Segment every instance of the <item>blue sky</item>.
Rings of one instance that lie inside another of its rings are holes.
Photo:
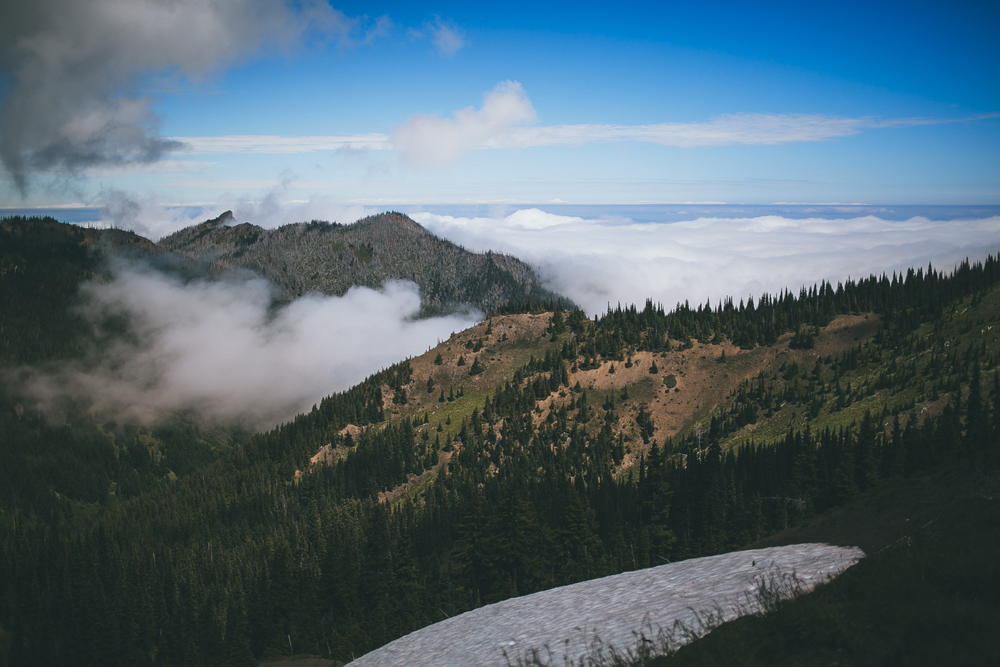
[[[387,3],[295,4],[179,0],[171,20],[164,20],[160,0],[138,0],[124,13],[118,0],[43,0],[35,16],[5,21],[0,139],[5,165],[0,204],[12,207],[102,203],[112,191],[167,205],[271,198],[379,207],[438,204],[567,202],[576,204],[842,202],[877,204],[1000,204],[1000,11],[995,3],[761,3],[561,4],[509,3],[483,8],[471,3],[401,4]],[[34,48],[46,42],[69,45],[54,58]]]

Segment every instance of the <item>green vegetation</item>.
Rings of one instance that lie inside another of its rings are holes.
[[[972,499],[946,522],[919,527],[892,547],[868,557],[831,583],[808,595],[776,605],[769,615],[746,617],[726,625],[671,656],[637,664],[654,666],[709,665],[843,664],[860,665],[904,664],[909,665],[986,665],[1000,662],[1000,642],[994,629],[1000,624],[1000,570],[995,562],[1000,543],[1000,512],[995,499]]]
[[[738,306],[616,309],[591,324],[578,311],[554,312],[547,332],[487,345],[480,332],[468,336],[470,364],[446,380],[441,347],[425,356],[436,382],[416,374],[417,360],[396,364],[266,434],[205,433],[178,423],[154,430],[94,422],[82,411],[68,413],[68,426],[52,425],[7,395],[0,406],[0,637],[10,641],[3,659],[12,665],[249,665],[264,655],[305,653],[342,660],[364,653],[412,630],[489,602],[603,575],[737,548],[856,501],[895,481],[928,474],[948,463],[989,459],[1000,445],[1000,344],[989,327],[1000,322],[997,260],[962,265],[949,277],[931,269],[808,290]],[[668,438],[659,437],[653,403],[667,385],[689,394],[692,363],[662,358],[653,376],[637,360],[695,346],[693,340],[757,350],[704,360],[720,377],[753,362],[764,368]],[[825,328],[841,315],[868,316],[877,334],[835,354],[820,356]],[[71,347],[34,348],[23,340],[10,348],[12,360],[74,354]],[[605,381],[609,365],[640,378],[623,387],[583,384]],[[313,224],[284,232],[337,237],[340,228]],[[504,371],[484,360],[500,349],[519,360]],[[331,466],[309,462],[327,444],[337,453]],[[65,319],[54,340],[76,340],[70,319]],[[247,252],[263,241],[242,230]],[[193,231],[210,241],[215,226]],[[67,278],[63,310],[74,298]],[[14,299],[28,288],[10,286]],[[758,362],[770,350],[776,362]]]
[[[608,647],[594,637],[592,652],[578,665],[590,667],[669,667],[675,665],[885,665],[996,664],[1000,654],[1000,640],[993,631],[1000,619],[1000,571],[994,558],[1000,545],[1000,449],[994,447],[957,457],[922,475],[890,479],[844,506],[750,546],[756,548],[810,542],[862,546],[869,556],[831,582],[803,596],[794,575],[761,580],[755,595],[759,610],[746,609],[742,618],[723,624],[715,614],[704,614],[694,626],[646,627],[634,645]],[[528,650],[513,661],[520,667],[554,667],[561,665],[542,647]]]

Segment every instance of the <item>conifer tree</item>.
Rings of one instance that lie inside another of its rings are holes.
[[[480,362],[478,356],[474,358],[473,363],[470,368],[469,373],[472,376],[480,374],[484,372],[484,368]]]

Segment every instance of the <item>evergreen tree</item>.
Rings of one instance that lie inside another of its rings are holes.
[[[469,371],[469,375],[474,376],[483,373],[485,369],[480,362],[478,357],[479,356],[475,357],[472,365]]]

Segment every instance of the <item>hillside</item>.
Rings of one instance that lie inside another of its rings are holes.
[[[161,246],[186,258],[203,263],[214,273],[236,268],[248,269],[267,277],[287,300],[294,299],[312,291],[341,296],[353,285],[380,288],[386,280],[410,280],[419,285],[424,313],[439,313],[470,306],[488,313],[497,311],[510,303],[551,302],[560,298],[542,287],[538,278],[529,266],[511,256],[493,253],[476,254],[435,236],[406,216],[398,213],[386,213],[366,218],[349,225],[323,222],[299,223],[268,230],[247,223],[237,224],[230,211],[217,218],[179,231],[160,240]]]
[[[77,469],[47,461],[50,476],[28,490],[13,476],[0,483],[0,625],[9,641],[8,664],[163,664],[246,665],[295,653],[345,661],[421,627],[493,602],[590,579],[739,548],[847,505],[864,493],[996,450],[1000,437],[1000,389],[994,387],[1000,362],[1000,263],[994,258],[945,274],[929,269],[764,297],[755,302],[665,312],[655,304],[611,310],[593,322],[578,311],[496,315],[418,357],[398,363],[270,432],[234,437],[230,446],[212,448],[195,429],[153,432],[124,425],[74,423],[58,426],[4,405],[0,426],[22,452],[84,449],[104,458],[106,484],[123,480],[115,466],[129,459],[142,471],[159,470],[164,443],[215,452],[161,484],[132,479],[128,494],[90,484],[86,506],[65,504]],[[45,483],[64,490],[46,497]]]
[[[80,282],[106,277],[108,268],[105,261],[111,256],[148,257],[158,253],[156,244],[134,233],[113,229],[97,230],[61,223],[51,218],[1,218],[0,223],[0,361],[0,366],[75,356],[80,354],[86,329],[81,319],[72,309],[78,303]]]
[[[943,664],[992,665],[1000,661],[1000,638],[994,630],[1000,622],[1000,569],[995,561],[1000,542],[1000,506],[997,481],[1000,477],[1000,452],[997,447],[949,462],[914,478],[894,480],[835,510],[751,546],[757,548],[779,544],[796,544],[805,539],[819,539],[832,544],[862,544],[869,556],[834,582],[805,597],[775,605],[768,615],[744,618],[721,626],[704,638],[667,657],[639,663],[649,667],[731,665],[939,665]]]
[[[3,385],[0,404],[0,507],[71,523],[94,514],[107,499],[130,499],[217,460],[233,443],[246,435],[240,428],[201,424],[185,414],[175,414],[155,425],[121,423],[91,414],[86,396],[59,402],[63,418],[49,420],[29,410],[33,401],[12,392],[26,368],[50,369],[69,362],[89,367],[103,363],[102,351],[129,334],[130,323],[114,317],[96,319],[81,310],[82,284],[112,281],[117,259],[137,260],[186,280],[209,278],[231,266],[207,266],[199,258],[181,259],[162,245],[125,230],[84,228],[48,218],[0,218],[0,377]],[[531,300],[558,298],[539,288],[529,267],[506,255],[476,255],[434,238],[416,224],[399,216],[381,216],[361,222],[357,232],[338,225],[294,225],[274,231],[277,239],[295,238],[295,247],[306,256],[313,231],[326,230],[323,235],[366,241],[379,257],[392,255],[388,247],[437,248],[430,256],[445,258],[416,278],[445,279],[461,273],[472,287],[461,294],[452,288],[448,307],[469,307],[460,297],[473,298],[475,307],[516,309],[530,306]],[[188,239],[213,230],[202,238],[203,244],[230,230],[218,221],[180,231],[171,239]],[[363,277],[370,286],[381,287],[383,262],[377,258]],[[266,262],[258,267],[272,276],[284,273]],[[406,261],[414,273],[422,270],[412,256]],[[351,284],[338,282],[341,294]],[[424,293],[425,313],[432,309]],[[525,302],[507,301],[509,295]],[[441,298],[436,306],[445,309]]]
[[[0,366],[79,357],[93,337],[74,308],[79,302],[79,286],[85,281],[110,279],[113,258],[140,260],[187,279],[212,277],[231,269],[247,269],[269,278],[279,299],[291,300],[313,291],[342,296],[352,285],[380,288],[389,279],[413,280],[419,285],[423,316],[476,307],[483,312],[519,312],[558,302],[567,307],[570,302],[544,289],[530,267],[511,256],[491,253],[475,254],[436,237],[405,216],[385,213],[348,226],[316,222],[287,225],[275,230],[265,230],[246,224],[230,227],[231,217],[226,215],[179,231],[157,243],[126,230],[85,228],[48,218],[0,218],[0,359]]]
[[[506,667],[542,657],[551,667],[574,665],[612,664],[611,646],[621,654],[642,645],[641,637],[666,639],[677,626],[695,628],[703,620],[716,614],[727,620],[754,611],[753,595],[762,576],[778,580],[795,578],[801,590],[808,590],[854,565],[864,555],[859,549],[810,544],[739,552],[686,560],[560,587],[488,605],[417,631],[351,662],[356,667]],[[687,639],[678,631],[671,641],[681,644]]]

